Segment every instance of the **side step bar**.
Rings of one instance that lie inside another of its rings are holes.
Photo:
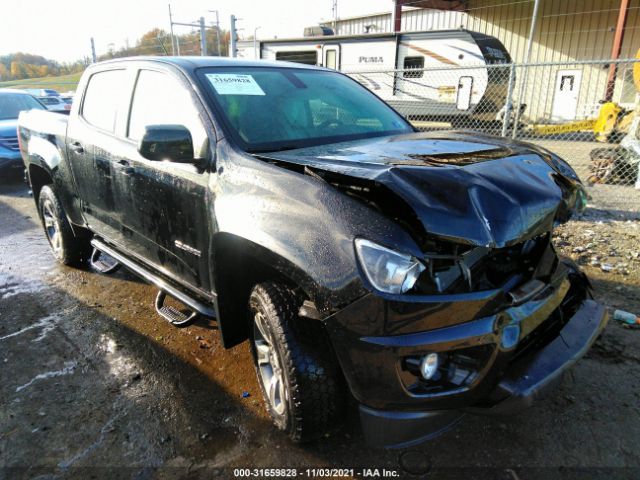
[[[93,269],[100,273],[105,274],[109,274],[114,272],[118,270],[121,264],[118,261],[101,251],[94,247],[92,254],[90,258],[90,264]]]
[[[200,314],[194,310],[189,312],[188,314],[172,306],[164,304],[167,294],[164,290],[159,290],[156,298],[155,305],[156,312],[162,317],[174,326],[179,328],[188,326],[194,323]]]
[[[216,314],[214,309],[188,295],[182,291],[174,287],[161,278],[150,272],[128,258],[116,251],[99,240],[94,238],[91,242],[91,245],[98,250],[108,255],[116,260],[121,264],[155,286],[163,292],[165,292],[200,314],[207,317],[215,318]]]

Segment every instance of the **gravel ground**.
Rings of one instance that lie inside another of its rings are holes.
[[[35,478],[234,478],[233,467],[271,468],[296,467],[300,477],[308,478],[305,467],[355,468],[359,479],[367,473],[363,468],[385,468],[404,478],[640,478],[640,397],[640,332],[611,322],[591,352],[573,368],[557,391],[530,409],[511,418],[466,417],[456,428],[435,440],[409,450],[384,451],[365,448],[354,409],[337,432],[314,444],[295,446],[272,428],[265,414],[246,344],[225,352],[214,323],[201,323],[179,331],[158,318],[153,311],[154,289],[122,270],[109,276],[59,266],[53,261],[38,222],[33,200],[22,185],[0,186],[0,479]],[[555,239],[561,250],[583,264],[594,283],[596,297],[610,306],[640,313],[639,222],[616,217],[615,213],[590,210],[584,217],[560,228]]]

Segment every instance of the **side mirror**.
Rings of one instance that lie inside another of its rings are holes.
[[[138,151],[141,156],[149,160],[158,161],[167,160],[180,163],[195,163],[192,137],[190,131],[182,125],[153,125],[145,127],[145,132],[140,141],[138,147]]]

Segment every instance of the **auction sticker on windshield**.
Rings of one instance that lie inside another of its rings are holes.
[[[239,74],[206,74],[207,79],[209,80],[213,87],[219,95],[260,95],[265,96],[264,92],[251,75]]]

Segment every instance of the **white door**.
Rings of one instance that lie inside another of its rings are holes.
[[[471,99],[473,87],[473,77],[469,76],[464,76],[459,78],[457,90],[457,97],[456,104],[458,110],[469,110],[471,103]]]
[[[552,110],[552,120],[560,121],[565,120],[574,120],[576,117],[582,72],[581,70],[560,70],[557,74]]]
[[[340,66],[340,51],[339,46],[335,45],[324,45],[323,48],[323,67],[339,70]]]

